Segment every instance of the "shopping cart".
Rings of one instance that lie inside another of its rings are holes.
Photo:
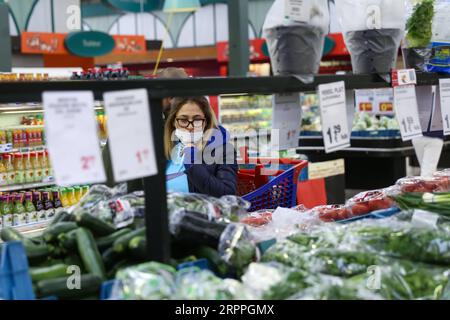
[[[266,209],[275,209],[279,207],[291,208],[297,205],[297,184],[301,171],[308,166],[308,161],[280,158],[265,158],[261,157],[255,158],[248,157],[248,149],[244,147],[240,149],[241,158],[239,162],[240,168],[238,172],[238,194],[244,199],[251,203],[250,212]]]

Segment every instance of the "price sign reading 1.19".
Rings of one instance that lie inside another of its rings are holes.
[[[151,126],[151,119],[149,111],[148,94],[145,89],[132,90],[109,92],[104,94],[105,107],[108,120],[107,124],[108,128],[111,156],[113,167],[114,179],[118,182],[145,177],[157,174],[157,168],[154,147],[153,134]]]
[[[47,138],[47,145],[53,166],[56,183],[60,185],[70,185],[86,183],[100,183],[106,180],[100,148],[94,110],[94,100],[92,92],[88,91],[81,92],[43,92],[43,102],[46,122],[45,123]]]
[[[418,137],[422,137],[422,131],[418,109],[415,86],[413,85],[408,85],[404,86],[394,87],[394,100],[396,117],[399,123],[402,137],[403,141],[408,141]]]
[[[345,85],[343,81],[339,82],[322,85],[319,85],[318,89],[319,93],[323,135],[324,139],[325,151],[329,153],[344,149],[350,146],[350,134],[348,126],[346,102],[345,89]]]

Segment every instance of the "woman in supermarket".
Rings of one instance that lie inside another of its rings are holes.
[[[230,142],[229,133],[222,127],[218,125],[214,112],[205,97],[173,98],[171,110],[166,120],[164,135],[165,154],[168,161],[166,173],[167,177],[167,190],[174,192],[187,192],[204,194],[216,197],[227,195],[235,195],[237,188],[237,172],[238,168],[234,146]]]

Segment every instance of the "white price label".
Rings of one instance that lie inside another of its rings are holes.
[[[286,18],[293,21],[307,23],[310,21],[312,6],[311,0],[285,0],[285,14]]]
[[[300,93],[289,93],[287,94],[278,94],[274,95],[273,99],[272,122],[272,146],[274,150],[286,150],[288,149],[297,148],[299,140],[301,116],[301,108]]]
[[[97,132],[97,123],[95,118],[93,93],[89,91],[74,91],[70,92],[43,92],[43,101],[45,116],[45,128],[47,137],[47,144],[53,168],[56,183],[60,185],[69,185],[91,183],[101,183],[106,180],[101,153],[99,140]]]
[[[397,120],[399,124],[402,137],[403,141],[408,141],[418,137],[422,137],[422,128],[421,128],[417,102],[416,95],[415,86],[411,85],[408,86],[394,87],[394,98],[395,112]]]
[[[151,117],[149,111],[148,94],[145,89],[131,90],[104,93],[104,99],[106,112],[108,119],[107,123],[114,178],[116,182],[120,182],[154,175],[158,173],[154,148],[153,134],[151,124]]]
[[[394,104],[393,89],[391,88],[383,88],[381,89],[374,89],[375,109],[375,111],[376,109],[378,114],[387,115],[394,115]]]
[[[376,29],[381,29],[382,25],[381,26],[382,21],[381,16],[381,9],[379,5],[371,5],[367,7],[366,12],[367,21],[366,25],[369,30]]]
[[[376,113],[374,97],[374,90],[369,89],[366,89],[362,90],[355,90],[355,97],[356,111],[359,112],[364,112],[369,113],[371,114]]]
[[[450,79],[440,79],[440,95],[441,109],[443,122],[444,134],[446,135],[450,135]]]
[[[333,152],[350,147],[350,132],[348,127],[348,123],[346,105],[346,100],[345,83],[342,81],[333,83],[321,85],[318,87],[320,103],[320,108],[322,123],[322,127],[325,149],[327,153]]]

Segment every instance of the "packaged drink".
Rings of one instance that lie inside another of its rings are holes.
[[[3,156],[0,155],[0,186],[3,186],[7,184],[8,180],[8,175],[6,169],[5,162],[4,164]]]
[[[83,196],[85,196],[89,191],[89,186],[83,186]]]
[[[44,211],[43,215],[38,216],[38,220],[40,221],[52,218],[55,214],[53,204],[51,201],[50,196],[50,192],[45,191],[45,192],[42,193],[42,197],[45,213]]]
[[[73,188],[67,188],[67,197],[69,205],[72,206],[76,204],[77,202],[75,195],[75,189]]]
[[[38,152],[32,152],[30,153],[32,166],[34,170],[34,182],[41,182],[43,179],[43,172],[41,164],[39,160]]]
[[[17,154],[14,154],[14,160],[15,180],[15,184],[23,184],[25,181],[25,173],[23,163],[23,159],[22,154]]]
[[[6,140],[8,144],[13,144],[13,134],[12,130],[7,130],[6,133]]]
[[[3,217],[2,215],[3,221],[3,227],[11,227],[13,222],[13,211],[14,207],[12,203],[12,197],[7,195],[6,197],[5,195],[5,201],[3,207]]]
[[[53,189],[55,190],[52,190],[52,199],[55,211],[55,213],[57,213],[63,209],[63,206],[60,197],[60,193],[57,189]]]
[[[25,209],[25,212],[29,213],[37,211],[36,210],[36,208],[33,202],[33,193],[31,192],[27,192],[25,195],[25,201],[24,205]]]
[[[36,191],[32,193],[33,195],[33,204],[36,210],[27,214],[27,222],[29,223],[38,221],[38,216],[42,216],[42,215],[46,216],[43,203],[42,200],[41,192],[36,192]]]
[[[34,178],[35,172],[32,165],[31,157],[30,153],[23,155],[25,176],[25,183],[33,183],[35,180],[35,176]]]
[[[14,201],[13,215],[12,220],[12,224],[13,226],[17,226],[25,223],[26,221],[25,208],[23,204],[23,194],[19,194],[15,196]]]
[[[20,130],[21,136],[21,147],[28,147],[27,137],[27,133],[26,130]]]
[[[2,130],[0,130],[0,144],[5,144],[7,143],[6,136],[6,131]]]
[[[51,163],[50,163],[48,151],[44,151],[46,152],[43,152],[43,176],[47,181],[52,176]]]
[[[70,205],[70,203],[68,197],[68,192],[66,188],[62,188],[60,194],[60,200],[62,204],[63,207],[69,207]]]
[[[12,155],[10,154],[6,154],[2,157],[4,157],[4,164],[6,169],[7,175],[7,184],[9,185],[13,185],[15,182],[15,172],[14,167],[12,163]]]
[[[74,186],[75,195],[76,203],[78,203],[81,199],[83,195],[82,193],[83,191],[82,187],[78,186]]]
[[[4,195],[0,195],[0,229],[4,228],[3,227],[3,208],[5,200],[5,196]]]

